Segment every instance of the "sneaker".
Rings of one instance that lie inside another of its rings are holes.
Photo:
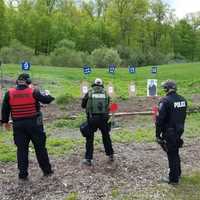
[[[170,182],[169,177],[163,177],[159,180],[163,183],[167,183],[172,185],[176,185],[180,182],[171,181]]]
[[[109,159],[110,162],[114,162],[114,155],[109,155],[108,159]]]
[[[55,173],[53,172],[55,171],[51,170],[47,172],[43,172],[43,175],[46,177],[50,176]]]
[[[92,166],[92,160],[90,159],[83,159],[82,162],[82,164],[88,166]]]
[[[167,177],[163,176],[162,178],[161,176],[160,182],[165,183],[169,183],[170,181],[169,182],[169,177]]]

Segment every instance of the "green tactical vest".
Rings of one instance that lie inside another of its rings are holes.
[[[109,99],[107,94],[103,87],[95,86],[90,90],[89,91],[89,96],[86,108],[88,113],[91,114],[103,114],[108,113],[108,111]]]

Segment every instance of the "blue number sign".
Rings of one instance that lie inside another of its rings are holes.
[[[110,64],[109,67],[109,73],[114,74],[115,72],[116,67],[115,64]]]
[[[132,66],[129,66],[128,71],[129,69],[129,73],[133,73],[131,74],[136,73],[136,67],[134,65],[130,65]]]
[[[153,66],[151,70],[152,75],[153,74],[157,74],[157,66]]]
[[[23,71],[29,71],[31,66],[31,64],[29,62],[25,61],[23,62],[22,62],[21,66]]]
[[[83,68],[83,73],[87,75],[91,73],[91,67],[86,65],[84,65]]]

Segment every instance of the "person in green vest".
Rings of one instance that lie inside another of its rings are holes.
[[[109,117],[109,107],[110,99],[105,90],[103,85],[103,81],[99,78],[96,78],[91,88],[82,100],[82,102],[81,107],[85,109],[86,109],[87,121],[87,122],[83,124],[80,128],[81,131],[83,135],[86,139],[86,149],[85,158],[82,163],[86,165],[91,166],[93,162],[93,150],[94,134],[98,129],[100,130],[102,134],[102,138],[105,150],[106,155],[108,156],[108,160],[111,162],[115,161],[114,160],[114,155],[113,157],[114,152],[112,147],[112,143],[109,132],[110,132],[110,124],[108,123]]]

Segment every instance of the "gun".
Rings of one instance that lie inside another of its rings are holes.
[[[167,144],[166,140],[160,139],[158,139],[157,142],[165,152],[168,152]]]

